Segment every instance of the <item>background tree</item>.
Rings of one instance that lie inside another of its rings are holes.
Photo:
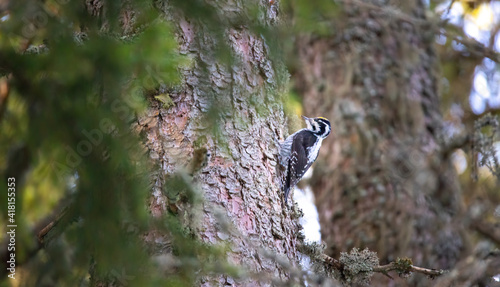
[[[474,263],[466,266],[498,266],[498,258],[483,260],[493,247],[482,246],[474,231],[483,225],[472,218],[471,208],[476,208],[484,182],[472,183],[469,172],[458,180],[452,160],[455,151],[464,150],[470,157],[469,166],[475,166],[471,141],[479,136],[473,131],[482,128],[471,124],[479,117],[472,114],[467,100],[472,69],[488,54],[480,53],[473,58],[470,54],[453,51],[452,45],[457,39],[466,44],[463,51],[479,46],[482,51],[492,51],[462,34],[458,28],[441,22],[439,14],[431,14],[423,1],[388,1],[338,1],[337,12],[333,18],[321,10],[318,15],[323,21],[312,30],[301,34],[296,43],[296,51],[299,55],[293,75],[297,92],[303,96],[304,112],[308,115],[323,115],[332,121],[334,140],[325,141],[311,184],[316,196],[323,236],[331,256],[338,257],[341,251],[366,247],[377,252],[382,262],[393,261],[399,257],[410,256],[416,265],[447,269],[456,268],[467,275],[452,279],[442,279],[442,286],[452,286],[452,282],[468,286],[491,281],[496,270],[492,267],[466,272],[462,262],[475,257]],[[380,276],[373,279],[372,284],[378,286],[429,286],[429,280],[422,275],[416,275],[409,279],[395,280]],[[490,218],[498,201],[498,181],[493,181],[489,199],[480,198],[480,213]],[[436,35],[449,38],[438,48],[435,42]],[[467,110],[467,117],[457,118],[456,110]],[[449,89],[442,98],[443,84],[448,82]],[[489,153],[490,160],[496,156],[494,151]],[[464,123],[468,129],[460,127]]]
[[[215,286],[226,284],[255,284],[257,273],[263,282],[282,281],[286,282],[290,276],[289,265],[298,261],[297,238],[299,227],[294,213],[283,208],[281,197],[275,182],[276,168],[277,141],[285,126],[282,99],[286,87],[288,74],[278,54],[272,52],[265,42],[275,49],[279,48],[269,28],[272,23],[277,21],[275,8],[267,3],[247,2],[207,4],[198,2],[199,8],[205,15],[201,16],[186,3],[179,1],[161,7],[165,14],[171,16],[177,25],[181,54],[188,54],[194,65],[181,71],[182,84],[175,88],[160,92],[149,111],[152,116],[142,126],[152,158],[158,160],[158,174],[153,187],[154,192],[150,202],[150,208],[154,216],[160,216],[170,212],[179,213],[181,218],[189,218],[184,224],[188,226],[191,234],[202,242],[212,244],[225,242],[229,262],[247,270],[237,283],[229,275],[206,279],[206,283]],[[195,206],[184,201],[186,189],[193,185],[202,192],[203,203]],[[148,240],[158,241],[157,237]]]

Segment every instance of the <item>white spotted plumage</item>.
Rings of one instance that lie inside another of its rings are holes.
[[[329,135],[331,130],[330,122],[324,118],[316,118],[310,119],[306,117],[303,117],[307,124],[307,128],[299,130],[287,138],[280,146],[280,164],[283,170],[280,179],[281,189],[284,194],[286,204],[288,196],[290,191],[300,180],[317,158],[323,139]]]

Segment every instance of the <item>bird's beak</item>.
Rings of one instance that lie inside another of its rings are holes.
[[[308,128],[311,129],[312,125],[312,119],[304,116],[302,114],[302,117],[305,121]]]
[[[301,116],[307,124],[311,124],[312,123],[312,119],[304,116],[303,115]]]

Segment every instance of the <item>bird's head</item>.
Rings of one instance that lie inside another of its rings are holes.
[[[310,118],[303,116],[301,117],[305,120],[307,127],[307,129],[311,131],[315,134],[323,138],[325,138],[330,134],[331,130],[331,125],[329,120],[323,117]]]

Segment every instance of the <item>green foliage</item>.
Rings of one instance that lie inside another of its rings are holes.
[[[24,285],[70,286],[117,282],[137,286],[189,286],[205,275],[219,273],[238,278],[244,275],[240,269],[225,261],[227,246],[202,245],[190,226],[198,214],[177,211],[187,206],[201,210],[201,199],[189,176],[201,167],[208,151],[203,145],[208,140],[201,134],[195,150],[198,160],[193,160],[186,173],[182,172],[167,178],[164,190],[171,213],[165,217],[152,219],[146,207],[150,194],[150,176],[154,171],[140,144],[141,138],[131,131],[130,125],[147,107],[146,96],[151,96],[166,108],[174,104],[167,91],[176,88],[180,82],[179,69],[193,69],[194,60],[181,54],[170,22],[164,19],[173,13],[180,13],[200,25],[216,41],[203,47],[206,58],[217,62],[224,71],[237,62],[226,40],[228,27],[245,27],[269,40],[268,52],[279,56],[279,38],[256,19],[263,12],[259,5],[249,5],[245,13],[221,16],[219,10],[203,1],[169,1],[167,8],[165,1],[97,1],[84,5],[84,1],[13,1],[6,18],[0,22],[0,81],[7,82],[10,90],[6,106],[0,106],[0,157],[0,199],[4,202],[7,177],[14,176],[17,181],[17,249],[18,267]],[[210,100],[206,119],[220,140],[224,141],[219,123],[228,110],[224,106],[228,100],[201,84],[200,89]],[[44,248],[37,251],[37,243],[32,232],[46,218],[50,218],[55,225],[43,237]],[[288,78],[285,67],[276,65],[275,71],[279,71],[273,86],[281,86]],[[208,64],[197,59],[196,65],[202,70],[201,82],[210,82]],[[172,258],[150,258],[160,250],[172,251]],[[153,244],[144,238],[157,233],[166,235],[164,243],[155,238]],[[7,210],[1,205],[1,226],[6,226]],[[37,253],[28,262],[28,251]],[[150,252],[144,252],[146,242]],[[157,92],[158,87],[165,91]]]
[[[130,132],[130,121],[147,107],[143,91],[155,88],[160,84],[175,85],[179,82],[178,67],[188,65],[189,59],[178,54],[175,37],[169,24],[160,18],[149,1],[107,1],[100,17],[91,17],[80,1],[30,1],[23,3],[14,1],[7,20],[0,23],[0,69],[10,88],[9,98],[0,122],[0,144],[1,196],[4,203],[7,177],[16,177],[17,185],[16,208],[18,264],[23,263],[36,243],[30,230],[53,211],[59,203],[71,202],[65,214],[45,238],[46,248],[24,267],[25,283],[44,282],[49,285],[70,286],[87,281],[89,267],[93,261],[95,274],[99,278],[113,278],[124,272],[140,285],[156,280],[147,270],[151,263],[144,252],[140,235],[147,230],[149,218],[145,203],[149,193],[149,167],[140,145],[138,136]],[[130,33],[124,35],[119,16],[125,6],[135,12],[136,17],[129,28]],[[2,204],[2,226],[6,225],[6,206]]]

